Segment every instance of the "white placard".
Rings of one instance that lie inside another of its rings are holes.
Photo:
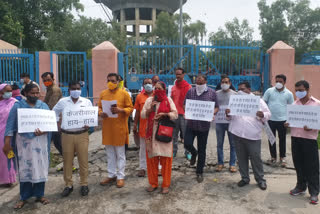
[[[219,109],[218,113],[215,116],[214,122],[217,123],[229,123],[231,122],[226,119],[226,117],[225,111],[228,107],[227,105],[223,105],[221,106],[220,104]]]
[[[276,142],[276,138],[271,129],[268,123],[269,122],[265,122],[264,127],[265,132],[268,138],[269,142],[271,145],[271,146]]]
[[[54,111],[39,109],[19,108],[18,111],[18,133],[33,133],[36,129],[40,129],[40,131],[45,132],[54,132],[58,131],[56,117],[56,115]]]
[[[194,120],[205,121],[211,122],[213,119],[215,104],[215,102],[206,101],[202,101],[196,100],[187,99],[186,101],[185,112],[185,118],[190,120]]]
[[[230,115],[243,116],[247,116],[256,117],[257,110],[258,112],[260,108],[260,97],[252,95],[232,95],[231,94],[228,108],[230,109]]]
[[[302,128],[305,126],[312,129],[320,129],[320,106],[316,106],[296,105],[288,105],[287,108],[287,123],[289,123],[289,126],[292,127]]]
[[[171,97],[172,89],[173,85],[169,85],[168,88],[168,97]]]
[[[113,114],[111,111],[111,107],[112,105],[116,105],[117,104],[117,100],[110,101],[102,100],[102,106],[103,112],[107,113],[108,117],[113,118],[118,118],[118,114]]]
[[[98,107],[80,107],[78,108],[74,108],[72,109],[68,108],[64,109],[63,113],[62,122],[62,126],[61,124],[62,129],[69,130],[71,129],[82,128],[85,126],[93,127],[98,126]]]

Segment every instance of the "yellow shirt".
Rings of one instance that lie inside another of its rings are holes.
[[[125,90],[117,89],[116,91],[112,92],[108,89],[101,92],[98,104],[99,110],[99,116],[102,112],[102,100],[110,101],[117,100],[117,107],[124,109],[125,113],[119,113],[117,118],[104,118],[102,126],[102,144],[105,145],[119,146],[123,146],[128,142],[129,136],[128,123],[128,119],[130,115],[133,110],[133,107],[131,99],[129,95]]]

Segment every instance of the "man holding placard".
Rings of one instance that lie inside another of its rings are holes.
[[[269,88],[265,93],[263,97],[264,100],[267,104],[272,114],[272,115],[268,123],[274,135],[276,135],[277,130],[279,139],[280,159],[280,165],[284,168],[286,165],[285,156],[286,158],[286,129],[284,126],[284,124],[287,119],[286,110],[287,112],[287,105],[292,104],[294,100],[292,93],[285,86],[286,80],[286,76],[282,74],[275,76],[276,83],[275,87]],[[277,158],[277,152],[276,143],[269,142],[269,147],[271,158],[268,162],[271,165],[275,165]]]
[[[97,125],[98,113],[98,109],[93,109],[91,101],[85,98],[81,97],[81,87],[80,82],[74,81],[69,83],[69,90],[70,96],[60,99],[58,103],[54,106],[53,110],[56,114],[58,125],[61,129],[62,135],[62,146],[64,170],[63,169],[64,175],[65,187],[62,193],[62,197],[67,197],[73,190],[73,182],[72,177],[74,154],[77,153],[80,171],[80,175],[81,195],[84,196],[88,195],[89,190],[88,185],[88,153],[89,137],[88,132],[89,126],[93,126]],[[59,123],[61,114],[62,114],[62,124]]]
[[[235,168],[236,160],[236,155],[234,143],[230,132],[228,131],[229,127],[229,122],[225,117],[225,109],[227,109],[229,102],[229,100],[231,95],[235,95],[237,94],[234,90],[230,89],[231,83],[230,78],[226,75],[221,75],[221,89],[216,92],[219,105],[219,111],[216,117],[215,118],[216,128],[217,146],[218,164],[216,168],[216,172],[221,172],[224,167],[224,159],[223,148],[225,133],[227,131],[230,148],[230,152],[229,171],[233,173],[237,171],[236,166]]]
[[[318,123],[320,119],[320,101],[311,96],[309,82],[302,80],[295,83],[295,88],[297,99],[292,106],[288,106],[288,119],[285,127],[291,127],[292,155],[293,161],[297,176],[297,183],[295,188],[290,191],[290,195],[296,196],[305,193],[307,187],[311,196],[310,201],[311,204],[318,204],[319,186],[319,157],[317,139],[320,127]]]
[[[192,156],[190,161],[190,165],[195,165],[197,156],[198,156],[197,168],[196,171],[197,176],[197,180],[200,184],[203,180],[203,169],[205,165],[206,155],[206,148],[209,131],[211,122],[213,119],[214,115],[218,112],[219,108],[215,91],[207,87],[207,77],[201,74],[197,76],[196,83],[196,87],[189,90],[186,96],[185,105],[185,116],[187,121],[187,125],[184,144],[186,149],[191,152]],[[193,145],[194,138],[197,137],[197,143],[198,152]]]
[[[128,125],[128,119],[133,109],[132,101],[128,93],[124,90],[118,89],[119,79],[119,75],[115,73],[109,73],[107,77],[108,85],[108,89],[102,91],[98,104],[99,108],[99,115],[103,118],[102,131],[102,142],[106,149],[108,167],[107,165],[108,177],[100,182],[100,185],[107,185],[116,181],[118,188],[124,187],[125,169],[126,162],[125,151],[125,145],[128,140],[129,136]]]
[[[251,92],[251,87],[249,82],[243,82],[238,85],[238,95],[232,95],[229,103],[229,107],[226,111],[226,115],[230,121],[229,130],[233,134],[233,139],[235,144],[241,178],[240,182],[238,182],[238,186],[242,187],[250,183],[249,170],[249,159],[250,159],[255,179],[260,189],[266,190],[267,186],[264,177],[263,164],[261,158],[261,137],[264,124],[271,117],[271,113],[266,104],[260,97],[254,96]]]

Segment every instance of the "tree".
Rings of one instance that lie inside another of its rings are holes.
[[[198,20],[195,22],[185,26],[184,29],[184,33],[188,40],[190,40],[198,44],[200,40],[204,40],[203,39],[206,35],[207,32],[205,23],[201,21]]]
[[[166,40],[176,40],[179,38],[178,29],[179,29],[177,24],[175,21],[174,17],[169,14],[170,13],[165,12],[161,12],[158,16],[156,22],[156,26],[151,35],[151,36],[155,36],[161,39]]]
[[[238,41],[242,40],[247,41],[252,41],[253,39],[253,34],[254,30],[249,25],[249,24],[248,20],[244,19],[241,23],[238,19],[239,18],[235,18],[231,21],[225,22],[224,29],[220,27],[217,32],[213,33],[210,33],[209,38],[210,41],[225,40],[233,40]]]

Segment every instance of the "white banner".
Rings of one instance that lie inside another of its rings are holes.
[[[111,112],[111,108],[112,106],[116,106],[117,104],[117,100],[110,101],[102,100],[102,106],[103,112],[107,113],[108,117],[113,118],[118,118],[118,114],[114,114]]]
[[[215,102],[206,101],[192,100],[188,99],[186,100],[185,113],[185,118],[190,120],[194,120],[205,121],[211,122],[213,119],[215,104]]]
[[[80,108],[70,109],[68,108],[64,109],[63,113],[62,122],[61,128],[65,130],[75,129],[79,128],[83,128],[84,126],[95,127],[93,126],[98,126],[98,107],[78,107]]]
[[[230,109],[230,115],[243,116],[248,116],[255,117],[257,112],[260,108],[260,98],[259,96],[247,95],[232,95],[231,94],[228,108]]]
[[[289,126],[292,127],[302,128],[306,126],[311,129],[320,129],[320,106],[315,106],[295,105],[288,105],[287,108],[287,123],[289,123]]]
[[[169,85],[168,88],[168,97],[171,97],[172,89],[173,85]]]
[[[228,107],[227,105],[219,105],[219,110],[218,112],[215,116],[214,122],[217,123],[229,123],[231,122],[226,119],[226,117],[225,110],[229,108]]]
[[[264,127],[265,132],[268,138],[269,142],[271,145],[271,146],[276,142],[276,138],[271,129],[268,123],[269,122],[265,122]]]
[[[39,109],[19,108],[18,111],[18,133],[31,133],[35,132],[36,129],[40,129],[40,131],[45,132],[57,132],[58,130],[57,126],[56,115],[54,111]]]

